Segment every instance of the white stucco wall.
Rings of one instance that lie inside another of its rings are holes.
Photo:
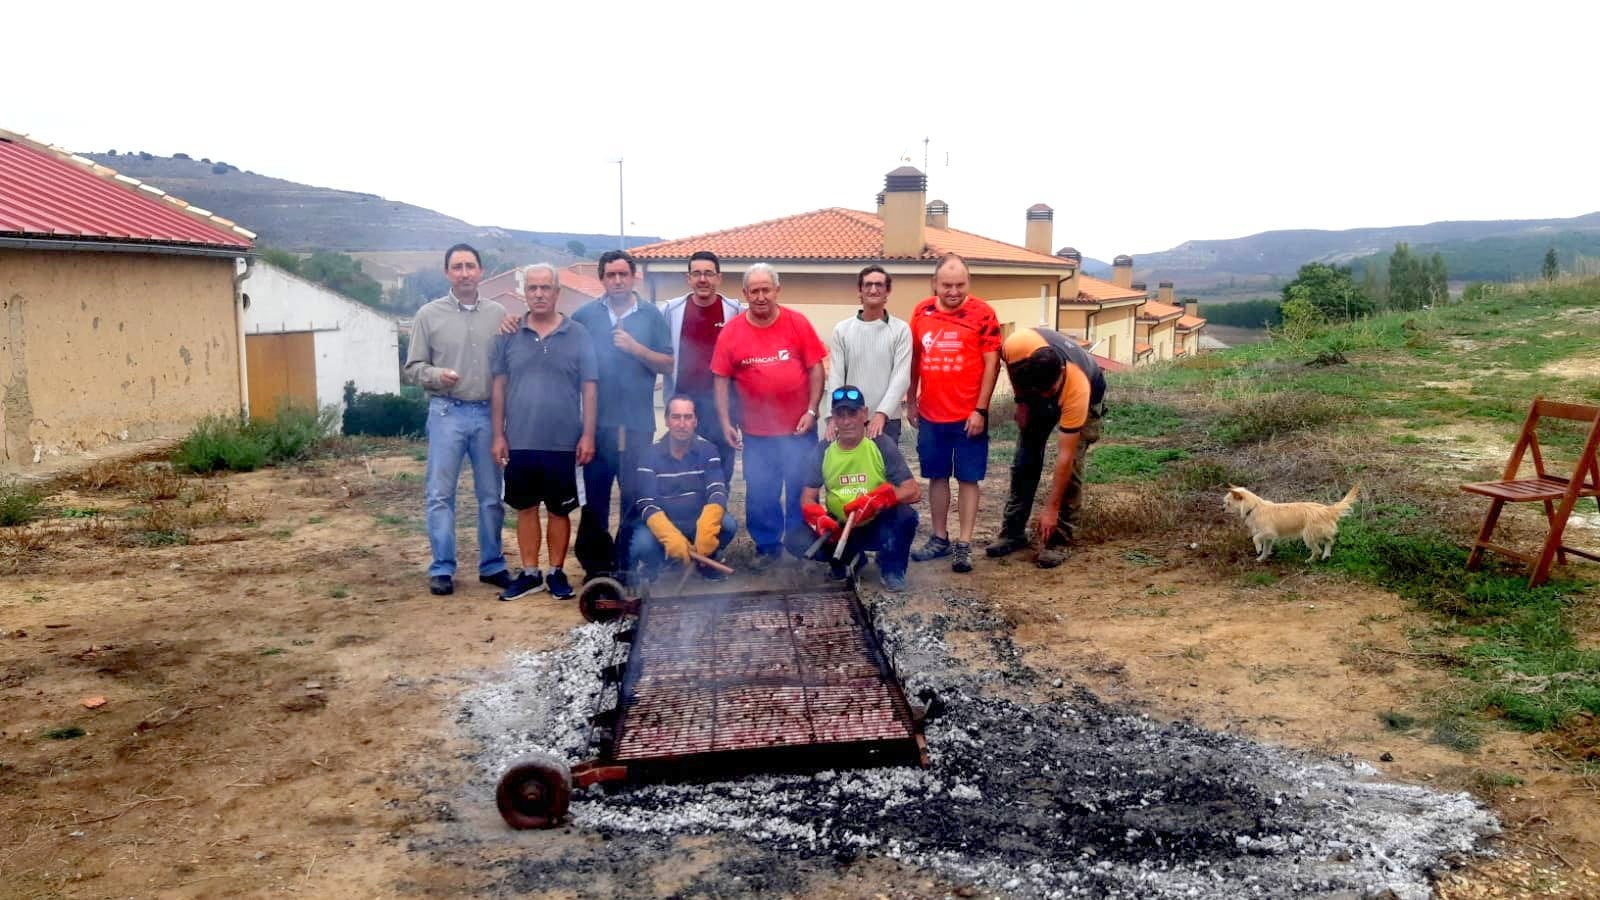
[[[258,260],[241,288],[251,301],[245,312],[245,332],[251,334],[314,331],[317,400],[319,407],[334,405],[342,411],[343,385],[352,379],[360,392],[399,393],[398,335],[395,320],[364,305]]]

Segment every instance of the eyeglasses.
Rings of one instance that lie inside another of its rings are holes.
[[[716,277],[719,273],[714,270],[705,270],[701,271],[690,271],[689,274],[690,278],[699,279],[704,278],[708,279]]]
[[[865,282],[861,285],[861,289],[865,291],[882,290],[888,290],[888,284],[884,282]]]
[[[863,397],[860,391],[854,388],[840,388],[834,390],[831,395],[831,399],[833,403],[837,403],[843,400],[858,401],[863,401]]]

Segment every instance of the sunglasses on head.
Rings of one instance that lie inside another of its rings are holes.
[[[831,397],[832,402],[837,403],[844,400],[857,401],[862,401],[863,397],[860,391],[854,388],[840,388],[833,391]]]

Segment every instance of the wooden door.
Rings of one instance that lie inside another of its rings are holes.
[[[317,409],[314,333],[308,332],[246,335],[246,344],[249,406],[252,420],[272,421],[281,407],[293,405],[313,410]]]

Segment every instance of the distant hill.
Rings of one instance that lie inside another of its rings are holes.
[[[1505,282],[1531,279],[1539,275],[1546,251],[1556,248],[1560,270],[1571,273],[1579,256],[1600,260],[1600,230],[1586,231],[1537,232],[1533,234],[1484,238],[1470,241],[1446,241],[1434,244],[1414,244],[1410,249],[1421,255],[1441,254],[1451,280]],[[1374,265],[1384,272],[1388,263],[1388,251],[1352,261],[1352,266],[1358,270]]]
[[[1479,252],[1492,248],[1497,258],[1503,254],[1507,262],[1484,271],[1502,272],[1492,280],[1502,280],[1531,271],[1519,261],[1521,249],[1538,245],[1538,256],[1530,269],[1535,272],[1545,250],[1559,238],[1591,246],[1590,241],[1600,241],[1600,212],[1564,219],[1509,220],[1437,222],[1425,225],[1354,229],[1339,231],[1311,230],[1272,231],[1234,239],[1190,241],[1163,252],[1134,255],[1136,280],[1173,278],[1192,290],[1232,282],[1247,284],[1294,276],[1301,264],[1316,261],[1345,265],[1364,257],[1391,251],[1397,242],[1407,242],[1414,249],[1461,246],[1461,261],[1469,260],[1473,251],[1464,248],[1470,243],[1492,241],[1474,248]],[[1448,255],[1445,259],[1452,278],[1491,278],[1467,273],[1469,267],[1452,264]]]
[[[541,232],[476,225],[421,207],[369,194],[305,185],[239,169],[223,161],[133,153],[122,154],[90,153],[85,156],[230,219],[258,234],[258,244],[296,251],[320,249],[344,251],[435,251],[459,241],[471,241],[482,250],[516,262],[548,257],[539,248],[554,250],[558,261],[566,260],[569,240],[578,240],[586,249],[614,246],[616,236]],[[630,236],[629,244],[656,241],[658,237]]]

